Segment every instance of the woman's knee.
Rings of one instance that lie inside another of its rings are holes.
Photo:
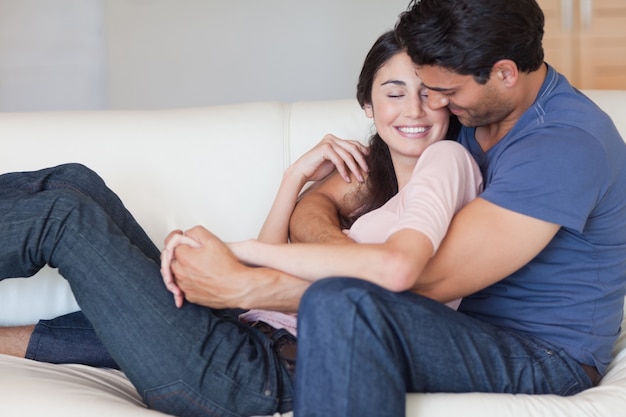
[[[100,176],[94,171],[86,166],[79,163],[68,163],[52,168],[52,174],[49,178],[49,181],[52,181],[56,187],[69,189],[86,194],[95,187],[100,187],[104,185],[104,182]]]
[[[70,189],[54,189],[37,195],[36,202],[40,205],[42,213],[47,213],[47,216],[41,217],[53,221],[61,221],[61,223],[68,224],[84,222],[88,219],[92,220],[104,216],[103,209],[87,196],[82,193],[78,193]]]

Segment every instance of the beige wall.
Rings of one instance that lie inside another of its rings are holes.
[[[398,15],[408,5],[408,0],[263,0],[214,1],[200,0],[105,0],[106,43],[108,47],[107,72],[109,79],[108,99],[111,107],[158,107],[196,105],[263,100],[279,100],[328,99],[352,97],[361,63],[368,49],[379,34],[393,27]]]
[[[407,7],[407,0],[38,0],[0,0],[0,111],[23,110],[57,110],[87,108],[161,108],[272,100],[290,101],[354,97],[356,78],[365,53],[379,34],[392,27],[399,13]]]
[[[100,0],[0,0],[0,111],[15,111],[102,108],[104,101],[104,82],[103,43]]]

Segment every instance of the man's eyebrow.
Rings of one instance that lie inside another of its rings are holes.
[[[435,87],[428,86],[422,82],[421,84],[422,86],[423,87],[429,90],[439,92],[449,92],[454,90],[453,88],[449,88]]]

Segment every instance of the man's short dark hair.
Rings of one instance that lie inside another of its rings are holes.
[[[413,61],[419,65],[430,65],[442,67],[463,75],[473,75],[478,83],[483,84],[487,82],[494,64],[501,59],[509,59],[515,62],[521,72],[531,72],[536,70],[542,65],[544,58],[542,43],[544,31],[544,14],[535,0],[412,0],[407,10],[401,14],[395,29]]]

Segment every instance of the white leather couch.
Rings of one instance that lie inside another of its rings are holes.
[[[353,99],[323,102],[301,102],[290,104],[272,102],[198,108],[149,111],[114,111],[0,114],[0,172],[31,170],[67,162],[80,162],[96,170],[120,196],[158,245],[170,230],[203,224],[227,241],[255,237],[271,202],[283,171],[295,158],[314,145],[329,131],[342,137],[366,139],[370,133],[371,125]],[[120,372],[75,365],[51,365],[0,355],[0,415],[8,417],[95,417],[156,416],[160,414],[145,408],[131,385]],[[407,416],[519,417],[524,416],[579,417],[609,417],[626,416],[626,337],[623,333],[615,347],[615,359],[599,386],[572,397],[489,394],[409,394]],[[0,325],[29,323],[78,309],[66,283],[50,268],[32,278],[0,282]],[[612,116],[626,138],[626,91],[588,91],[589,95]]]

